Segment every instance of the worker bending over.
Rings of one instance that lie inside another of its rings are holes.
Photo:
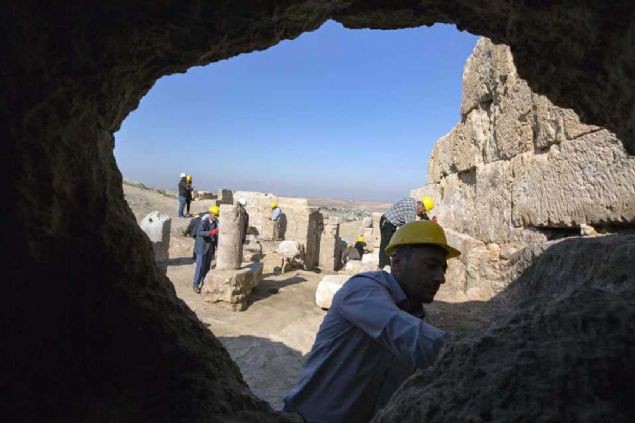
[[[390,264],[390,260],[385,251],[385,249],[396,230],[400,227],[412,221],[416,221],[418,217],[424,220],[430,220],[428,214],[434,207],[434,202],[432,198],[427,196],[423,196],[420,201],[418,201],[410,197],[402,199],[389,208],[382,216],[380,220],[380,236],[379,267],[381,270],[385,266]]]
[[[426,368],[432,364],[449,335],[445,332],[425,322],[423,304],[432,302],[437,290],[445,280],[446,260],[461,254],[448,245],[443,229],[436,223],[429,221],[417,221],[406,224],[396,231],[386,251],[392,258],[391,274],[383,271],[360,273],[348,280],[333,298],[332,305],[321,325],[299,381],[284,399],[284,411],[298,413],[308,422],[349,423],[370,421],[374,414],[383,407],[402,382],[418,368]]]
[[[193,281],[193,291],[200,294],[204,279],[210,269],[212,258],[214,257],[218,240],[218,218],[220,211],[220,207],[216,205],[212,205],[209,209],[209,214],[207,214],[199,221],[196,231],[195,249],[196,259],[196,269]]]

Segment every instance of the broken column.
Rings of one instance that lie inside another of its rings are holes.
[[[241,311],[247,308],[249,295],[262,277],[262,263],[253,263],[241,268],[243,251],[241,234],[244,216],[237,205],[221,205],[219,219],[219,232],[218,245],[216,253],[216,267],[207,274],[202,290],[206,302],[216,303],[233,311]]]
[[[140,223],[140,227],[146,234],[152,243],[155,261],[162,273],[166,274],[169,257],[169,250],[171,223],[171,218],[167,215],[154,210],[146,216]]]
[[[373,226],[373,240],[367,240],[367,242],[372,242],[374,247],[375,248],[379,248],[381,239],[381,235],[380,220],[383,215],[383,213],[374,212],[373,214],[372,212]]]
[[[337,218],[327,217],[325,215],[324,219],[323,228],[320,241],[319,256],[319,267],[324,272],[332,272],[338,270],[341,265],[340,259],[341,259],[339,228],[339,222]]]
[[[242,261],[242,239],[243,215],[240,210],[240,207],[235,205],[220,205],[218,245],[216,255],[216,268],[220,270],[237,269],[241,267]]]

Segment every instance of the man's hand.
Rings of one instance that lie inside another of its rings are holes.
[[[211,229],[209,233],[211,237],[212,236],[216,236],[218,233],[218,228],[213,228],[215,229]]]

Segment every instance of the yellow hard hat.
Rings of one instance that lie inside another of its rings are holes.
[[[270,205],[270,206],[272,209],[278,207],[278,203],[276,201],[272,201]]]
[[[387,256],[393,256],[396,248],[400,246],[415,245],[436,245],[441,247],[447,251],[447,259],[457,257],[462,253],[454,248],[448,245],[446,237],[442,227],[438,224],[431,221],[422,220],[411,222],[399,228],[393,235],[388,246],[385,249]]]
[[[191,181],[192,179],[192,175],[188,175],[186,176],[186,180],[187,180]]]
[[[214,214],[218,216],[220,212],[220,207],[217,205],[213,205],[209,207],[209,212],[210,214]]]
[[[435,205],[434,202],[434,201],[431,197],[427,196],[423,196],[421,199],[421,203],[422,203],[425,210],[425,211],[429,211],[433,209]]]
[[[363,235],[360,235],[357,240],[357,242],[365,242],[365,239]]]

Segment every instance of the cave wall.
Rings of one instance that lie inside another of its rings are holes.
[[[3,209],[5,233],[2,241],[6,268],[0,315],[6,324],[2,350],[2,414],[20,420],[148,420],[271,421],[278,416],[250,393],[225,350],[177,297],[168,280],[156,271],[150,247],[124,200],[121,177],[113,156],[113,134],[159,77],[247,52],[262,49],[316,28],[330,17],[351,28],[400,28],[446,22],[511,46],[520,74],[534,90],[548,95],[555,103],[575,109],[585,121],[604,126],[619,134],[632,153],[634,96],[633,82],[633,3],[628,1],[539,2],[513,1],[472,2],[465,1],[275,1],[254,4],[246,1],[81,1],[48,4],[27,0],[3,5],[0,28],[3,57],[1,121],[6,134],[1,151],[7,187]]]

